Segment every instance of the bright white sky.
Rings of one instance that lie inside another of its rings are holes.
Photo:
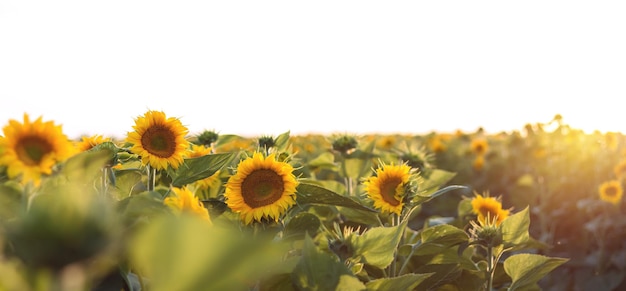
[[[11,119],[21,120],[23,113],[59,123],[70,138],[89,133],[123,137],[134,126],[134,119],[149,109],[164,111],[168,116],[179,117],[193,134],[209,128],[222,134],[271,135],[289,131],[293,134],[309,133],[418,133],[461,130],[473,131],[482,126],[489,132],[520,129],[527,123],[546,122],[559,112],[566,123],[583,130],[626,131],[626,42],[626,1],[195,1],[50,1],[4,0],[0,2],[0,122],[2,127]]]

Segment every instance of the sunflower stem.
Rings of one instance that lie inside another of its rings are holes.
[[[349,196],[353,196],[353,189],[352,178],[350,177],[346,177],[344,181],[345,181],[346,188],[348,195]]]
[[[148,178],[147,185],[147,191],[154,191],[156,180],[156,168],[154,168],[149,165],[147,165]]]
[[[397,266],[397,248],[396,251],[394,253],[394,257],[392,262],[390,266],[390,272],[389,272],[392,277],[398,275],[396,274]],[[394,227],[400,224],[399,223],[400,216],[394,213],[391,216],[391,227]]]
[[[105,167],[102,168],[102,191],[101,189],[102,193],[100,194],[105,195],[108,191],[108,172],[110,169],[110,168],[105,166]]]
[[[487,291],[491,291],[493,288],[493,284],[494,270],[495,268],[494,263],[493,248],[490,244],[487,248],[487,264],[488,262],[487,271],[488,274],[487,279]]]
[[[22,205],[24,209],[24,210],[28,210],[30,203],[31,197],[33,196],[34,190],[33,192],[34,187],[33,183],[29,181],[24,185],[22,199]]]

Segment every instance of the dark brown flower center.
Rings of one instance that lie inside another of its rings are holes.
[[[605,196],[609,197],[613,197],[617,196],[617,192],[618,192],[616,187],[610,186],[612,187],[607,187],[605,190]]]
[[[151,154],[157,156],[161,158],[168,158],[172,156],[175,152],[176,148],[176,137],[173,131],[167,127],[156,125],[158,126],[152,126],[148,128],[141,138],[141,142],[144,149],[148,151]]]
[[[46,140],[36,136],[28,136],[19,140],[15,149],[17,155],[20,161],[29,166],[39,165],[41,161],[45,155],[50,153],[53,149],[51,144]]]
[[[399,201],[395,198],[396,194],[396,190],[397,186],[401,184],[402,180],[398,178],[393,178],[382,181],[380,188],[381,195],[384,201],[390,204],[391,205],[396,206],[400,204],[400,201]]]
[[[475,147],[475,152],[479,154],[482,154],[485,150],[485,148],[483,144],[477,144]]]
[[[272,204],[282,197],[284,190],[284,183],[282,177],[272,170],[268,169],[261,169],[253,172],[246,176],[241,187],[242,196],[246,204],[252,208],[256,208]]]
[[[491,218],[495,217],[497,214],[499,209],[494,205],[483,205],[478,208],[480,214],[485,217],[489,216]]]

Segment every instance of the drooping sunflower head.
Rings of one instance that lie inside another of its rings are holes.
[[[207,147],[213,147],[213,146],[217,141],[219,137],[219,135],[216,131],[212,130],[205,130],[196,137],[196,139],[198,143]]]
[[[22,183],[27,183],[31,180],[35,185],[39,185],[42,174],[51,174],[53,166],[57,163],[65,160],[75,153],[72,143],[62,131],[62,127],[51,121],[44,122],[41,116],[34,121],[31,121],[27,113],[23,115],[23,124],[15,120],[10,120],[8,125],[3,128],[4,137],[0,137],[0,148],[3,153],[0,157],[0,165],[7,165],[7,173],[10,178],[21,176]]]
[[[80,141],[76,142],[76,147],[79,152],[83,152],[91,149],[96,146],[105,142],[111,141],[111,138],[106,138],[100,135],[94,135],[90,136],[82,136]]]
[[[375,176],[370,177],[363,183],[367,195],[373,202],[375,208],[379,209],[383,212],[401,214],[406,199],[406,187],[411,179],[411,168],[407,164],[393,165],[383,165],[377,169]]]
[[[272,220],[276,221],[294,205],[296,201],[296,188],[299,183],[293,173],[294,169],[291,165],[283,161],[277,161],[274,154],[264,157],[260,152],[255,152],[252,157],[249,157],[241,161],[237,166],[236,173],[228,179],[224,195],[227,205],[233,212],[238,213],[245,224],[249,224],[253,221],[261,222],[265,220]]]
[[[173,186],[172,190],[175,196],[169,196],[164,199],[164,204],[168,206],[175,211],[181,214],[190,214],[212,223],[207,209],[204,206],[200,200],[186,187],[178,188]]]
[[[183,158],[188,148],[188,142],[185,136],[188,132],[188,129],[182,125],[179,119],[172,117],[167,118],[163,112],[159,111],[148,111],[142,116],[135,119],[134,131],[128,133],[126,141],[132,144],[131,151],[141,157],[142,163],[157,169],[164,169],[169,166],[175,169],[183,162]]]
[[[355,151],[358,145],[358,141],[356,136],[348,134],[343,134],[339,135],[334,135],[330,137],[331,141],[332,149],[342,154],[342,155],[346,155],[351,153]]]
[[[486,223],[486,219],[493,220],[495,219],[496,225],[498,225],[505,219],[509,216],[510,211],[502,208],[501,202],[497,199],[493,197],[485,196],[475,193],[475,197],[471,201],[472,209],[477,218],[480,223]]]
[[[599,195],[601,200],[609,202],[615,205],[619,204],[623,195],[623,189],[620,181],[616,180],[612,180],[602,183],[599,187]]]

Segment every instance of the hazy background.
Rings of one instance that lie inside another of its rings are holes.
[[[626,87],[626,2],[620,1],[50,1],[4,0],[0,2],[0,122],[2,126],[26,113],[62,124],[70,138],[89,133],[123,137],[134,125],[133,119],[149,109],[164,111],[168,116],[179,117],[193,134],[209,128],[224,134],[256,135],[281,133],[290,130],[292,134],[345,132],[358,133],[423,133],[431,131],[472,131],[482,126],[487,132],[520,129],[527,123],[546,122],[559,112],[566,123],[585,130],[626,131],[625,105]]]

